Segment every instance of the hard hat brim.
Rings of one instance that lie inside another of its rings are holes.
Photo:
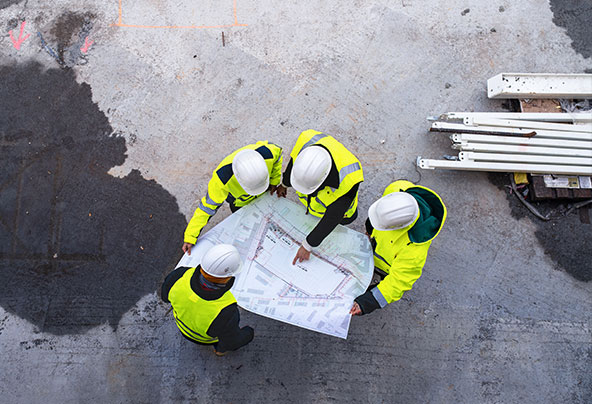
[[[205,268],[200,264],[201,269],[207,274],[210,276],[220,279],[222,279],[226,278],[230,276],[234,277],[235,276],[242,272],[242,271],[244,263],[241,259],[241,264],[238,270],[227,276],[223,276],[222,278],[219,274],[213,274],[211,273]]]
[[[213,277],[222,279],[236,275],[241,272],[244,262],[240,256],[236,247],[230,244],[220,244],[212,246],[212,248],[205,252],[201,258],[200,267],[205,273]],[[225,259],[229,258],[228,253],[231,259],[237,260],[231,265],[237,269],[222,273],[214,269],[220,267],[220,259],[223,265]],[[210,264],[215,266],[214,268],[210,268]]]
[[[263,193],[268,189],[269,185],[269,172],[267,171],[266,179],[260,186],[254,187],[245,186],[241,181],[238,171],[237,163],[241,156],[249,154],[253,154],[257,156],[261,156],[257,152],[251,149],[244,149],[239,151],[234,157],[232,163],[232,169],[235,177],[237,181],[246,193],[252,196],[257,196]],[[260,157],[262,164],[265,165],[263,157]]]
[[[369,207],[368,212],[368,217],[373,228],[380,231],[384,231],[395,230],[383,227],[379,225],[380,221],[379,219],[376,211],[378,203],[379,203],[380,199],[376,201]]]
[[[261,187],[254,188],[244,187],[239,181],[239,183],[245,192],[252,196],[257,196],[265,192],[269,187],[269,177],[268,177],[265,183],[260,186]]]
[[[307,187],[300,183],[295,177],[293,172],[292,170],[290,177],[290,181],[293,188],[298,192],[302,194],[308,195],[312,194],[315,190],[317,190],[326,178],[326,177],[322,179],[322,181],[317,184],[314,184],[317,186],[311,187]]]
[[[290,175],[290,182],[296,191],[302,194],[310,195],[320,187],[329,175],[333,162],[330,152],[323,147],[315,145],[313,145],[300,151],[294,160],[294,161]],[[306,176],[310,177],[309,169],[312,163],[319,163],[319,162],[323,163],[320,167],[323,171],[314,175],[320,174],[320,177],[312,184],[305,184],[301,180]],[[304,168],[304,173],[300,173],[298,176],[295,174],[298,170],[302,171]],[[316,157],[311,156],[310,153],[317,153]]]
[[[385,198],[393,194],[389,194],[384,196],[380,198],[371,205],[368,210],[368,217],[373,228],[380,231],[385,231],[398,230],[403,229],[412,225],[416,222],[419,216],[419,209],[417,209],[415,216],[414,214],[414,219],[403,225],[399,226],[390,227],[386,227],[380,226],[380,220],[378,216],[377,209],[378,204]]]

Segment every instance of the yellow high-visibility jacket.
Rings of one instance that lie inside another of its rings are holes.
[[[241,187],[232,170],[232,162],[234,157],[239,151],[247,149],[254,150],[261,154],[264,159],[270,174],[270,185],[274,186],[279,184],[281,180],[282,156],[282,149],[278,146],[267,141],[260,141],[256,143],[248,145],[235,151],[222,160],[214,171],[208,186],[207,194],[201,199],[200,203],[188,225],[185,231],[184,237],[184,241],[194,245],[203,228],[209,220],[217,211],[220,206],[226,201],[240,207],[247,205],[258,197],[250,195]]]
[[[173,308],[173,313],[178,327],[183,334],[191,339],[201,343],[212,344],[218,342],[218,338],[209,336],[207,332],[210,326],[224,308],[237,302],[230,291],[226,291],[219,299],[213,300],[206,300],[197,295],[191,288],[190,284],[191,278],[197,268],[189,268],[183,275],[171,288],[168,295],[168,298]]]
[[[333,137],[314,130],[306,130],[300,134],[290,156],[294,162],[297,156],[304,148],[314,145],[322,145],[329,151],[339,173],[339,177],[340,183],[338,188],[334,189],[327,186],[320,190],[315,197],[311,199],[308,205],[308,196],[296,191],[300,201],[307,207],[307,211],[313,215],[319,217],[323,217],[329,205],[352,189],[357,184],[364,181],[361,162],[344,146]],[[345,213],[344,218],[349,218],[353,216],[356,211],[358,204],[358,195],[357,193],[351,205]]]
[[[411,225],[402,229],[386,231],[373,230],[371,236],[376,242],[374,253],[374,266],[388,274],[372,291],[373,296],[382,307],[401,298],[404,292],[411,289],[416,280],[421,276],[423,267],[426,261],[428,250],[432,241],[439,233],[445,221],[447,213],[446,207],[439,196],[432,190],[403,180],[399,180],[389,185],[385,190],[383,196],[396,192],[407,192],[416,198],[420,207],[420,217]]]

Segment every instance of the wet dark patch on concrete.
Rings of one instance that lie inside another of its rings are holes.
[[[115,134],[106,117],[92,101],[91,89],[86,83],[78,84],[71,69],[50,69],[45,72],[40,64],[30,64],[0,67],[0,77],[4,78],[0,91],[0,243],[0,305],[6,310],[30,321],[43,331],[59,334],[79,333],[99,324],[117,325],[122,315],[135,305],[141,297],[156,290],[160,281],[179,257],[178,250],[186,220],[179,211],[175,198],[155,181],[145,179],[135,170],[123,178],[115,178],[107,173],[109,169],[124,162],[127,150],[124,138]]]
[[[568,36],[571,38],[574,50],[586,58],[592,57],[592,2],[581,0],[550,0],[551,8],[554,15],[553,22],[558,26],[565,28]]]
[[[82,13],[68,12],[59,16],[55,22],[50,32],[53,37],[63,46],[68,46],[71,42],[75,34],[77,34],[83,27],[84,23],[94,19],[94,15],[91,13]]]
[[[22,22],[24,20],[22,20],[18,18],[12,18],[7,21],[7,26],[5,27],[9,30],[13,30],[17,29]]]
[[[547,255],[562,269],[580,281],[592,281],[592,225],[583,223],[577,210],[559,219],[546,222],[537,218],[513,195],[505,185],[509,185],[509,175],[504,173],[488,173],[489,180],[501,189],[505,189],[507,199],[511,208],[512,216],[518,219],[527,218],[535,223],[537,227],[535,234],[537,239]],[[542,202],[531,202],[543,215],[554,211],[559,215],[567,210],[567,206],[562,206],[562,202]]]
[[[20,3],[23,0],[0,0],[0,9],[3,9],[8,7],[12,5]]]
[[[46,45],[55,50],[55,57],[60,65],[65,66],[72,66],[76,64],[80,58],[84,56],[80,51],[80,47],[84,44],[84,40],[89,34],[93,26],[95,15],[89,12],[83,13],[71,12],[67,12],[56,18],[49,32],[49,35],[38,33],[42,42],[46,42]],[[47,52],[53,56],[51,52]]]

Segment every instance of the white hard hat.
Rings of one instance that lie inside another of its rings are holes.
[[[394,230],[404,228],[415,222],[419,215],[419,207],[415,198],[407,192],[395,192],[382,197],[370,206],[368,213],[369,218],[372,225],[375,229],[383,231]]]
[[[269,172],[265,161],[261,155],[254,150],[249,149],[245,149],[238,152],[233,159],[232,164],[232,170],[242,188],[250,195],[256,196],[261,194],[266,191],[269,185]]]
[[[291,184],[296,191],[307,195],[313,193],[323,182],[327,177],[331,169],[332,161],[330,153],[322,147],[313,145],[301,151],[294,161],[290,178]]]
[[[239,253],[233,245],[227,244],[217,244],[205,253],[202,259],[201,266],[205,273],[215,277],[222,278],[233,276],[240,272],[242,265]]]

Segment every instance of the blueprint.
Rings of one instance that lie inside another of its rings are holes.
[[[368,239],[365,235],[340,225],[312,252],[310,260],[292,265],[295,255],[303,240],[321,219],[305,214],[304,207],[286,199],[265,195],[230,216],[199,238],[190,256],[184,255],[178,266],[196,267],[200,262],[203,253],[217,243],[232,243],[238,250],[243,260],[243,269],[236,279],[232,291],[241,307],[255,313],[304,328],[346,339],[351,318],[349,311],[353,303],[353,299],[365,291],[370,282],[374,266],[372,249]]]

